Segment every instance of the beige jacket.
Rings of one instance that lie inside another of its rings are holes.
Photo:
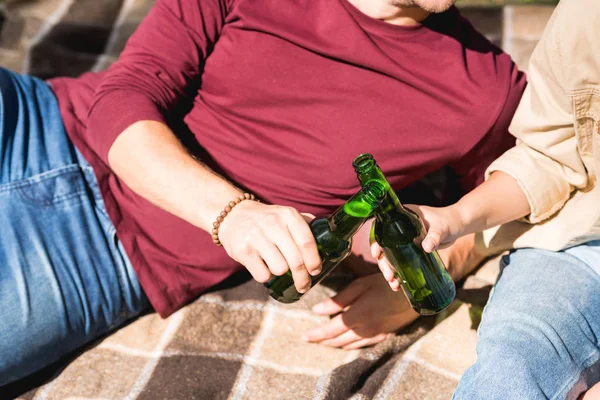
[[[488,176],[494,171],[503,171],[516,178],[528,198],[532,212],[526,220],[512,223],[484,232],[479,238],[479,245],[485,246],[488,252],[493,253],[510,248],[533,247],[558,250],[594,239],[600,239],[600,185],[595,184],[600,166],[600,0],[561,0],[553,14],[530,60],[528,77],[529,83],[509,129],[517,139],[517,145],[494,162],[488,169]]]

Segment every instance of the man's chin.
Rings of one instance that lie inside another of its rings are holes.
[[[447,1],[439,0],[440,1],[432,0],[417,0],[416,2],[418,6],[426,11],[433,13],[441,13],[446,11],[454,5],[455,0],[451,1]]]
[[[392,4],[399,7],[415,7],[420,8],[428,12],[433,13],[441,13],[447,10],[455,4],[456,0],[393,0]]]

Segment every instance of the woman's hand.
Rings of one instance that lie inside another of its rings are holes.
[[[459,210],[456,205],[440,208],[424,206],[407,205],[406,207],[418,214],[423,221],[427,230],[427,233],[421,244],[424,250],[428,253],[451,246],[457,239],[467,233],[465,219]],[[377,259],[379,268],[392,289],[397,292],[400,288],[400,283],[396,277],[395,270],[383,254],[383,249],[373,240],[371,244],[371,253],[373,257]]]
[[[407,208],[419,215],[425,226],[427,233],[421,245],[426,252],[430,253],[435,250],[445,248],[450,246],[460,237],[464,235],[466,226],[465,219],[456,205],[440,208],[424,206],[408,205]]]
[[[263,283],[267,282],[273,275],[280,276],[291,270],[296,289],[301,293],[305,293],[311,286],[311,276],[318,275],[321,271],[321,261],[314,238],[307,222],[312,220],[314,216],[302,214],[293,208],[273,205],[269,205],[253,201],[243,201],[234,207],[224,219],[219,228],[219,238],[228,255],[246,267],[256,281]]]

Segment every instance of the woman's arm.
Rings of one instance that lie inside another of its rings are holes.
[[[464,197],[457,203],[446,208],[411,207],[421,215],[428,229],[428,233],[423,243],[423,248],[429,252],[441,247],[446,247],[454,242],[458,238],[468,234],[482,231],[529,215],[531,211],[529,203],[517,180],[503,172],[499,171],[492,174],[489,179]]]
[[[573,105],[567,89],[573,86],[571,81],[580,74],[581,66],[595,61],[584,52],[573,52],[573,43],[566,45],[559,38],[561,29],[569,29],[572,19],[564,8],[578,8],[577,2],[561,2],[550,21],[530,60],[528,76],[529,82],[509,129],[517,140],[517,145],[495,160],[487,171],[488,180],[454,205],[445,208],[411,207],[421,215],[428,226],[429,231],[422,245],[427,252],[448,245],[461,236],[473,232],[477,232],[524,217],[529,223],[540,223],[556,214],[569,199],[573,191],[585,189],[592,181],[582,159],[575,134]],[[570,31],[569,37],[576,43],[586,43],[586,38],[582,36],[586,29],[592,30],[590,24],[580,24],[576,31]],[[398,286],[383,260],[379,265],[393,288]],[[599,65],[587,66],[585,70],[600,70]],[[379,255],[380,249],[375,248],[373,253]],[[568,59],[562,59],[565,54],[569,55]]]

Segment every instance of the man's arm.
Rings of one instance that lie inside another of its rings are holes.
[[[159,0],[129,41],[119,60],[108,71],[95,96],[88,123],[93,148],[127,186],[154,204],[206,231],[211,232],[216,218],[227,204],[243,193],[231,183],[211,171],[201,163],[188,154],[168,125],[167,121],[183,117],[197,93],[205,59],[215,46],[232,0]],[[304,218],[297,210],[248,201],[243,201],[231,210],[219,227],[219,238],[228,254],[247,268],[258,281],[265,282],[273,274],[280,275],[291,269],[297,289],[302,292],[310,287],[310,275],[320,272],[320,260],[314,239]]]
[[[204,230],[210,232],[215,218],[229,201],[242,194],[241,190],[194,159],[175,136],[168,126],[156,121],[138,121],[127,128],[118,136],[109,151],[108,159],[111,169],[135,192],[154,204]],[[222,223],[226,227],[226,220]]]

